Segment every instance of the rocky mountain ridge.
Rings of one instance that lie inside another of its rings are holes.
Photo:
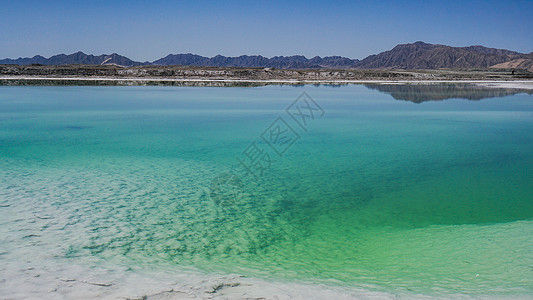
[[[372,55],[355,64],[355,68],[370,69],[378,68],[401,69],[438,69],[445,68],[460,69],[487,68],[519,58],[528,59],[532,59],[533,55],[502,49],[487,48],[482,46],[454,47],[444,45],[430,44],[422,42],[418,42],[411,44],[401,44],[388,51],[376,55]]]
[[[533,53],[525,54],[510,50],[490,48],[482,46],[456,47],[418,42],[410,44],[401,44],[388,51],[369,56],[362,60],[354,59],[338,56],[321,57],[317,56],[309,59],[302,55],[286,56],[277,56],[269,58],[260,55],[231,57],[219,55],[210,58],[193,54],[170,54],[163,58],[150,62],[138,62],[118,54],[94,56],[79,52],[68,55],[62,54],[48,58],[38,55],[31,58],[5,59],[0,60],[0,65],[71,65],[75,64],[90,65],[112,65],[128,67],[135,66],[154,65],[169,66],[173,65],[190,66],[223,67],[264,68],[289,69],[405,69],[409,70],[420,69],[436,69],[449,68],[454,69],[497,68],[518,68],[533,71]]]

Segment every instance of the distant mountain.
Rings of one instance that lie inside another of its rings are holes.
[[[199,66],[206,66],[209,62],[209,58],[193,54],[187,53],[189,54],[170,54],[163,58],[154,61],[153,64],[160,65],[176,65]]]
[[[61,54],[46,58],[38,55],[31,58],[6,59],[0,60],[0,64],[7,64],[28,65],[32,64],[53,65],[82,64],[91,65],[100,64],[126,66],[153,65],[211,66],[216,67],[248,67],[290,69],[318,69],[322,68],[341,69],[353,68],[364,69],[429,69],[452,68],[520,68],[533,72],[533,53],[525,54],[509,50],[489,48],[482,46],[456,47],[419,42],[409,44],[401,44],[388,51],[369,56],[362,60],[354,59],[338,56],[321,57],[317,56],[310,59],[300,55],[290,56],[277,56],[269,58],[258,55],[251,56],[245,55],[234,57],[228,57],[220,55],[212,57],[206,57],[193,54],[171,54],[152,62],[138,62],[117,54],[94,56],[79,52],[69,55]]]
[[[195,66],[232,67],[248,67],[271,68],[285,69],[334,68],[352,68],[359,60],[339,56],[321,57],[317,56],[309,60],[304,56],[276,56],[271,58],[267,58],[259,55],[255,56],[249,56],[245,55],[237,57],[229,57],[218,55],[210,58],[188,53],[189,54],[171,54],[166,56],[151,63],[147,62],[142,63],[134,61],[124,56],[116,54],[95,56],[86,54],[81,52],[68,55],[62,54],[53,56],[48,58],[38,55],[31,58],[5,59],[0,60],[0,64],[31,65],[31,64],[52,65],[66,65],[73,64],[96,65],[104,64],[109,65],[129,66],[150,65],[172,65]]]
[[[320,65],[321,67],[328,68],[341,68],[354,67],[359,60],[357,59],[350,59],[345,57],[337,56],[330,56],[322,58],[318,56],[316,56],[308,61],[311,62],[309,63],[316,65]]]
[[[428,69],[451,68],[487,68],[497,64],[503,63],[525,55],[514,51],[501,49],[487,48],[482,46],[456,47],[434,44],[429,44],[422,42],[417,42],[412,44],[402,44],[398,45],[391,50],[375,55],[371,55],[355,64],[355,68],[369,69],[380,68],[403,69]]]
[[[29,65],[33,64],[50,65],[66,65],[73,64],[96,65],[104,64],[109,65],[131,66],[144,65],[150,63],[144,63],[136,62],[124,56],[114,53],[110,55],[99,55],[101,56],[88,55],[82,52],[78,52],[69,55],[61,54],[53,56],[47,59],[39,55],[29,58],[7,59],[0,60],[0,64],[6,64]]]
[[[359,60],[336,56],[326,57],[322,58],[318,56],[308,60],[305,56],[276,56],[271,58],[267,58],[259,55],[255,56],[249,56],[245,55],[237,57],[227,57],[219,55],[211,58],[196,55],[190,54],[171,54],[161,59],[155,61],[151,64],[158,65],[175,65],[198,66],[231,67],[258,67],[267,68],[290,69],[321,68],[353,68],[355,63]]]

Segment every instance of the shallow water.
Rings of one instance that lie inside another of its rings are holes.
[[[398,101],[374,88],[353,85],[338,87],[316,86],[273,86],[246,88],[172,87],[0,87],[0,285],[5,284],[17,263],[53,262],[80,265],[95,261],[128,267],[144,265],[151,269],[188,268],[204,272],[233,273],[268,279],[295,280],[371,290],[430,295],[533,295],[533,109],[533,96],[522,94],[506,96],[499,94],[483,100],[450,99],[442,101]],[[261,154],[263,169],[249,175],[239,162],[251,159],[253,146]],[[303,98],[313,109],[313,117],[290,117],[286,110],[296,100],[295,108],[303,109]],[[275,128],[288,132],[284,144],[271,139]]]

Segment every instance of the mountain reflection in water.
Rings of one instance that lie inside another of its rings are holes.
[[[488,88],[469,83],[453,84],[448,83],[440,84],[420,84],[364,84],[367,88],[390,94],[394,99],[399,100],[410,101],[416,103],[421,103],[427,101],[444,100],[456,98],[471,100],[479,100],[487,98],[503,97],[522,93],[533,94],[533,90],[523,89],[497,88]]]

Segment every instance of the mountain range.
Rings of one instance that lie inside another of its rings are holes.
[[[322,68],[335,69],[355,68],[360,69],[429,69],[452,68],[518,68],[533,71],[533,53],[525,54],[510,50],[490,48],[482,46],[456,47],[443,45],[420,42],[396,45],[393,49],[375,55],[371,55],[361,60],[337,56],[321,57],[317,56],[309,59],[302,55],[288,56],[277,56],[269,58],[258,55],[251,56],[245,55],[234,57],[229,57],[218,55],[211,58],[193,54],[171,54],[152,62],[138,62],[117,54],[94,56],[79,52],[68,55],[60,54],[48,58],[38,55],[31,58],[5,59],[0,60],[0,64],[29,65],[33,64],[48,65],[67,65],[72,64],[95,65],[115,65],[122,66],[159,65],[205,66],[222,67],[252,67],[286,69],[318,69]]]

